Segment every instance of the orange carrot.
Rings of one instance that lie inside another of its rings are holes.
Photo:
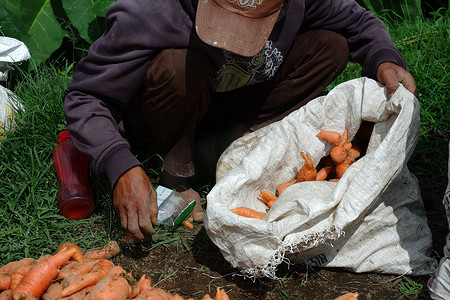
[[[361,151],[358,145],[354,144],[352,144],[352,146],[348,151],[348,156],[354,161],[361,155]]]
[[[10,288],[13,292],[15,290],[25,276],[30,270],[36,262],[30,262],[30,264],[26,265],[24,265],[16,269],[11,276],[11,283]]]
[[[339,144],[334,146],[331,150],[330,155],[332,158],[336,163],[340,163],[343,161],[344,161],[348,154],[348,151],[351,149],[352,145],[350,142],[342,145]]]
[[[61,269],[61,270],[58,276],[59,279],[63,279],[71,275],[82,275],[87,273],[90,272],[97,262],[98,261],[87,261],[86,263],[80,264],[76,262],[75,261],[73,265],[72,263],[73,268],[67,268]]]
[[[358,300],[358,293],[354,293],[348,292],[350,293],[347,293],[336,298],[333,300]]]
[[[296,177],[297,182],[310,181],[315,180],[317,173],[317,171],[313,164],[311,160],[311,156],[307,151],[306,154],[303,152],[301,152],[301,156],[305,159],[305,163],[303,166],[300,170]]]
[[[88,299],[88,296],[91,292],[94,287],[94,285],[92,285],[87,287],[86,287],[79,291],[75,293],[68,297],[67,296],[67,300],[84,300]],[[66,298],[62,298],[60,299],[64,299]]]
[[[50,286],[42,296],[41,299],[44,300],[54,300],[58,299],[77,300],[85,300],[94,286],[89,286],[73,294],[68,297],[62,297],[61,294],[63,287],[61,283],[59,282],[55,282],[50,285]]]
[[[202,298],[200,299],[202,300],[213,300],[209,294],[207,294]]]
[[[0,275],[0,291],[6,290],[10,288],[11,280],[11,276],[9,275]]]
[[[352,146],[350,142],[348,142],[348,130],[346,129],[345,128],[342,138],[341,142],[334,146],[331,150],[330,155],[335,162],[337,163],[341,163],[346,157],[349,150]]]
[[[342,140],[342,135],[335,131],[320,131],[316,136],[325,141],[336,144],[340,143]]]
[[[55,282],[50,285],[42,296],[41,299],[46,300],[52,300],[61,298],[61,292],[63,289],[63,288],[60,282]]]
[[[124,300],[130,297],[132,293],[132,289],[129,283],[126,278],[121,275],[126,274],[122,267],[116,266],[109,270],[107,275],[95,284],[90,293],[88,297],[89,300],[110,300],[108,299]]]
[[[62,283],[64,288],[61,294],[64,298],[65,297],[69,296],[77,292],[90,285],[94,285],[104,277],[105,277],[110,270],[115,266],[111,261],[103,259],[97,260],[97,262],[89,273],[81,275],[71,275],[65,278]]]
[[[316,181],[322,181],[326,180],[326,179],[333,169],[333,167],[329,166],[325,166],[327,167],[324,167],[317,172]]]
[[[185,227],[190,228],[188,229],[193,229],[194,227],[194,226],[191,222],[186,219],[185,221],[184,219],[184,223]]]
[[[9,289],[7,289],[0,293],[0,300],[8,300],[12,299],[12,291]]]
[[[72,270],[80,265],[80,263],[76,261],[72,260],[70,261],[69,261],[60,267],[60,272],[58,276],[59,279],[61,277],[61,273],[70,273]]]
[[[336,166],[336,173],[339,178],[343,178],[342,177],[345,172],[350,166],[352,164],[353,164],[360,155],[360,151],[358,147],[359,146],[353,145],[351,149],[349,149],[347,157],[340,163]]]
[[[74,254],[73,253],[72,259],[80,263],[84,263],[84,257],[81,251],[78,247],[78,246],[73,243],[69,242],[64,242],[66,243],[61,244],[59,248],[58,247],[58,252],[65,249],[73,248],[78,249]]]
[[[343,178],[342,177],[349,167],[350,167],[351,163],[346,163],[346,161],[344,161],[336,166],[336,173],[339,178]]]
[[[90,261],[88,260],[106,259],[110,259],[120,253],[120,248],[119,244],[115,241],[109,241],[106,246],[101,249],[92,249],[87,251],[84,255],[85,260]]]
[[[266,204],[269,208],[272,207],[273,203],[277,200],[277,197],[271,193],[262,189],[261,188],[260,193],[258,196],[260,200]]]
[[[13,300],[25,299],[33,296],[39,298],[45,291],[49,287],[51,282],[56,278],[59,272],[59,267],[73,257],[78,259],[81,251],[76,245],[72,244],[61,248],[56,254],[41,260],[32,267],[22,280],[13,293]]]
[[[320,168],[316,176],[316,181],[324,181],[330,174],[333,170],[335,166],[334,162],[333,161],[330,156],[324,156],[319,163],[318,168],[320,165]]]
[[[151,279],[149,278],[145,278],[140,287],[140,291],[142,291],[146,289],[151,288]]]
[[[170,300],[170,294],[169,294],[163,290],[158,288],[151,288],[144,290],[135,298],[133,299],[140,300],[152,299],[157,300]]]
[[[143,275],[142,275],[139,281],[132,287],[132,291],[131,298],[133,298],[137,296],[140,292],[146,289],[151,287],[150,283],[150,279],[146,278],[145,274]]]
[[[277,194],[279,197],[284,190],[285,190],[289,187],[298,182],[294,179],[295,180],[292,180],[286,183],[282,184],[277,187]]]
[[[223,289],[217,288],[216,299],[217,300],[229,300],[229,298],[225,291]]]
[[[2,266],[0,269],[0,275],[12,275],[15,269],[25,264],[27,264],[31,261],[36,261],[32,258],[23,258],[22,260],[16,261],[11,262],[6,265]]]
[[[245,207],[239,207],[237,208],[231,209],[232,212],[241,216],[251,218],[255,218],[259,219],[264,220],[266,216],[266,213],[256,211],[252,209]]]

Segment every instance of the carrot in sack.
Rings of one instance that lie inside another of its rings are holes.
[[[264,203],[270,208],[277,199],[277,197],[271,193],[262,189],[261,188],[260,193],[258,196],[260,200]]]
[[[296,177],[296,181],[299,182],[307,181],[311,181],[315,180],[317,173],[317,171],[313,164],[311,160],[311,156],[308,151],[307,153],[301,152],[301,156],[305,159],[305,163],[303,166],[300,170]]]
[[[284,189],[285,190],[289,187],[295,184],[296,183],[298,182],[294,179],[295,180],[292,180],[286,183],[282,184],[277,187],[277,195],[280,196],[283,191],[284,193]]]
[[[336,144],[340,143],[342,140],[342,135],[339,133],[335,131],[320,131],[316,136],[323,140],[324,140],[331,143]]]
[[[317,173],[316,177],[316,181],[322,181],[326,180],[326,179],[333,170],[333,169],[335,166],[333,161],[330,156],[325,156],[327,157],[322,158],[321,162],[318,164],[322,166],[322,167]]]
[[[13,299],[16,300],[29,298],[33,296],[37,298],[41,297],[45,290],[49,287],[51,283],[57,276],[59,272],[59,267],[68,261],[72,258],[78,259],[82,258],[81,250],[75,245],[71,243],[65,243],[64,246],[60,247],[57,253],[38,261],[24,277],[13,293]]]
[[[333,160],[337,163],[341,163],[347,156],[347,154],[352,145],[348,140],[348,131],[346,128],[342,136],[342,141],[331,149],[330,155]]]
[[[360,157],[361,153],[360,147],[356,144],[352,144],[352,146],[348,151],[348,157],[349,157],[354,161],[356,161],[357,158]]]
[[[342,178],[343,175],[350,166],[352,164],[353,164],[360,155],[360,151],[357,145],[353,145],[351,149],[348,152],[348,154],[344,161],[340,163],[336,166],[336,173],[339,178]]]
[[[110,259],[119,254],[120,252],[120,248],[119,244],[115,241],[111,241],[101,249],[92,249],[87,251],[84,255],[85,260],[87,261],[91,260],[106,259]]]
[[[256,211],[252,209],[245,207],[240,207],[232,209],[231,210],[232,212],[236,214],[244,217],[253,218],[264,220],[266,216],[266,213]]]

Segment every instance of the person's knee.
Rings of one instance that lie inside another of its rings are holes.
[[[347,64],[349,57],[349,51],[348,44],[346,38],[338,33],[332,31],[326,30],[318,30],[319,34],[316,35],[317,38],[319,38],[320,47],[326,51],[328,51],[329,55],[333,57],[332,61],[335,63],[336,67],[341,68]]]
[[[161,87],[165,89],[169,89],[180,96],[184,95],[189,87],[189,81],[195,78],[201,83],[201,78],[204,78],[205,84],[209,84],[213,75],[212,65],[208,57],[203,53],[197,50],[191,49],[165,49],[158,53],[156,57],[152,61],[147,71],[145,83],[147,89],[155,89]]]

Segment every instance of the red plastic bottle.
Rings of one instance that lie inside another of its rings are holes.
[[[93,211],[95,206],[93,192],[90,185],[88,174],[89,162],[87,156],[80,152],[74,145],[70,137],[68,130],[63,130],[58,136],[59,145],[55,149],[53,155],[53,164],[57,174],[59,184],[58,197],[58,204],[61,214],[66,217],[72,219],[82,219],[88,217]]]

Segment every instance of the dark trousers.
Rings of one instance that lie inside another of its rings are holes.
[[[318,96],[343,70],[347,64],[349,53],[347,42],[341,35],[325,30],[314,30],[297,35],[294,43],[274,77],[268,81],[228,92],[216,93],[212,91],[212,83],[214,72],[212,64],[208,57],[200,51],[189,49],[169,49],[161,51],[152,61],[147,71],[142,94],[127,111],[124,118],[125,130],[132,139],[146,140],[155,152],[159,153],[164,158],[160,184],[173,188],[178,186],[189,187],[187,179],[195,174],[194,159],[194,144],[197,136],[215,133],[221,136],[224,146],[248,131],[253,131],[279,120]]]

